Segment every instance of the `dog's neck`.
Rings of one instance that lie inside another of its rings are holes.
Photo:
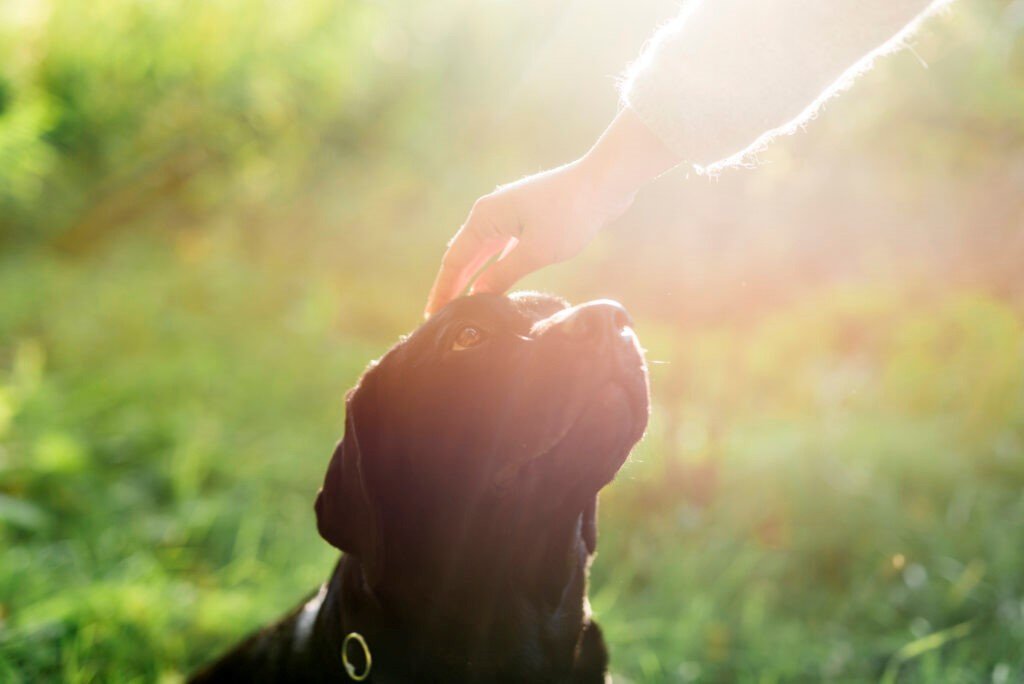
[[[488,596],[451,600],[442,592],[422,594],[391,591],[387,586],[373,587],[358,557],[344,556],[331,582],[321,618],[328,623],[339,645],[346,635],[356,632],[365,639],[373,659],[374,681],[409,681],[420,679],[487,681],[493,670],[480,670],[480,662],[490,668],[499,667],[502,677],[530,681],[536,673],[561,671],[567,674],[573,669],[584,629],[589,621],[586,593],[589,554],[577,535],[568,549],[563,546],[565,562],[553,576],[550,572],[541,587],[532,577],[507,576],[503,589]]]

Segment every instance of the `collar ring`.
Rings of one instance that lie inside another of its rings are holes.
[[[357,632],[350,632],[345,637],[341,649],[342,661],[346,672],[349,678],[354,681],[364,681],[369,676],[372,665],[372,658],[371,653],[366,641],[362,635]],[[350,642],[355,642],[361,649],[365,665],[361,673],[357,669],[349,660],[348,654]]]

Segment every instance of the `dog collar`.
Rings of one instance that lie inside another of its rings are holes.
[[[349,678],[354,681],[363,681],[369,676],[372,665],[372,659],[371,652],[364,637],[359,632],[350,632],[345,637],[341,649],[342,662]],[[349,661],[348,654],[349,646],[350,642],[354,642],[362,651],[363,657],[365,661],[365,665],[362,672],[358,672],[357,668]]]

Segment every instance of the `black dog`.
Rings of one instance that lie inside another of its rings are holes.
[[[266,628],[194,677],[193,681],[547,682],[604,682],[608,654],[586,598],[588,564],[596,545],[596,493],[610,482],[647,425],[648,409],[647,371],[627,314],[616,302],[597,301],[570,308],[560,299],[534,294],[478,295],[454,301],[370,367],[348,398],[345,435],[332,458],[315,506],[320,535],[346,553],[320,592],[275,625]]]

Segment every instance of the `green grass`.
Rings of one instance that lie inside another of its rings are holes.
[[[601,536],[591,589],[594,607],[607,633],[620,682],[822,681],[1013,682],[1024,676],[1024,331],[1019,313],[990,296],[953,291],[914,295],[898,289],[860,287],[824,292],[751,322],[684,330],[664,322],[640,321],[638,331],[651,350],[655,411],[649,434],[602,500]],[[230,242],[199,257],[164,240],[125,240],[86,259],[28,256],[0,264],[0,682],[170,681],[289,606],[329,573],[334,554],[316,535],[310,504],[342,425],[343,393],[392,335],[351,334],[360,293],[319,277],[291,280],[263,264],[242,260]],[[395,334],[415,320],[393,323]]]

